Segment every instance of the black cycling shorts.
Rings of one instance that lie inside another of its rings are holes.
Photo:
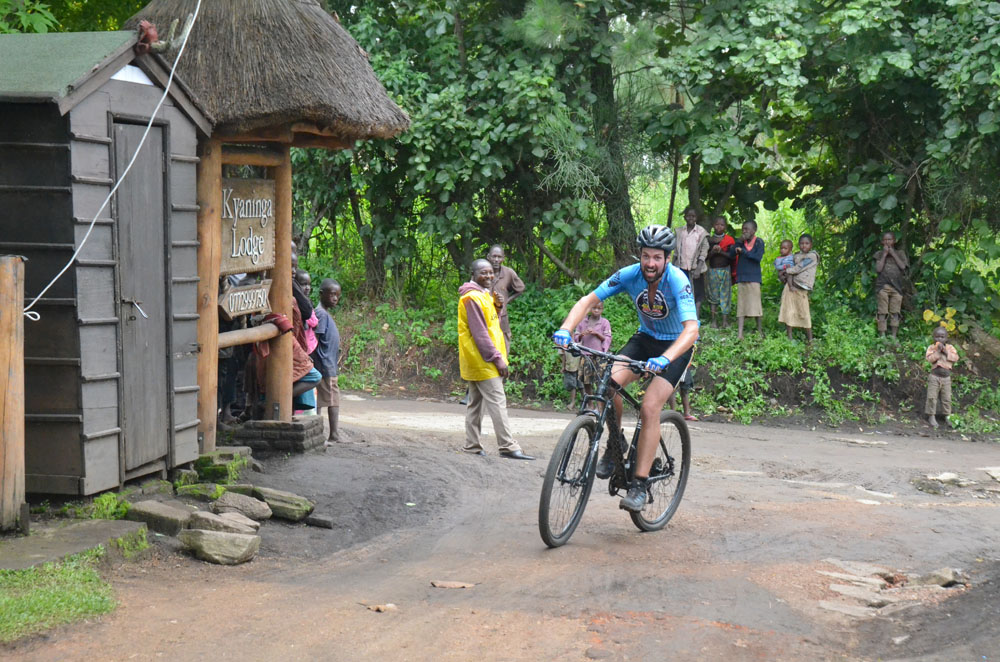
[[[618,353],[639,361],[645,361],[651,358],[662,355],[675,341],[671,340],[658,340],[643,332],[636,332]],[[662,372],[656,373],[655,377],[662,378],[668,381],[675,389],[681,380],[693,356],[693,346],[668,365]]]

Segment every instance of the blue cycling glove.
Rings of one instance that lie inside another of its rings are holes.
[[[658,356],[653,358],[648,359],[645,364],[645,369],[650,372],[654,373],[658,373],[665,369],[670,364],[670,360],[664,356]]]
[[[572,341],[572,338],[569,332],[563,329],[560,329],[553,334],[552,339],[556,345],[562,348],[567,348]]]

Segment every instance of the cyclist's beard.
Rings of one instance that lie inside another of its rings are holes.
[[[649,283],[655,282],[661,279],[663,275],[665,268],[665,264],[664,267],[656,270],[656,274],[651,276],[649,272],[644,268],[642,270],[642,274],[646,282]]]

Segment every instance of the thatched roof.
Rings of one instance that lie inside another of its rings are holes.
[[[215,135],[256,134],[290,138],[297,145],[347,146],[357,139],[394,137],[409,127],[409,117],[389,98],[358,43],[314,0],[204,0],[177,71],[216,122]],[[142,18],[155,23],[163,40],[172,21],[179,18],[182,25],[188,14],[194,11],[196,0],[154,0],[129,20],[128,27],[135,27]],[[167,59],[172,63],[177,50],[167,53]]]

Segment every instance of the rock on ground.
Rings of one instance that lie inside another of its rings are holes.
[[[167,535],[174,536],[187,527],[192,513],[188,510],[183,510],[167,504],[155,501],[141,501],[132,505],[126,516],[127,520],[145,522],[148,528],[156,532]]]
[[[272,511],[268,504],[252,497],[228,491],[212,504],[212,511],[217,514],[228,512],[237,512],[251,519],[260,521],[272,517]]]
[[[253,520],[237,512],[226,512],[218,514],[220,518],[250,527],[256,532],[260,529],[260,522]]]
[[[235,565],[251,560],[259,550],[260,536],[195,529],[188,529],[180,533],[177,538],[201,560],[226,565]]]
[[[263,487],[254,487],[254,496],[266,502],[275,517],[297,522],[307,517],[312,511],[315,504],[307,499],[289,492]]]
[[[252,526],[213,513],[205,512],[198,512],[192,514],[189,524],[190,529],[217,531],[250,535],[256,534],[258,525]]]

